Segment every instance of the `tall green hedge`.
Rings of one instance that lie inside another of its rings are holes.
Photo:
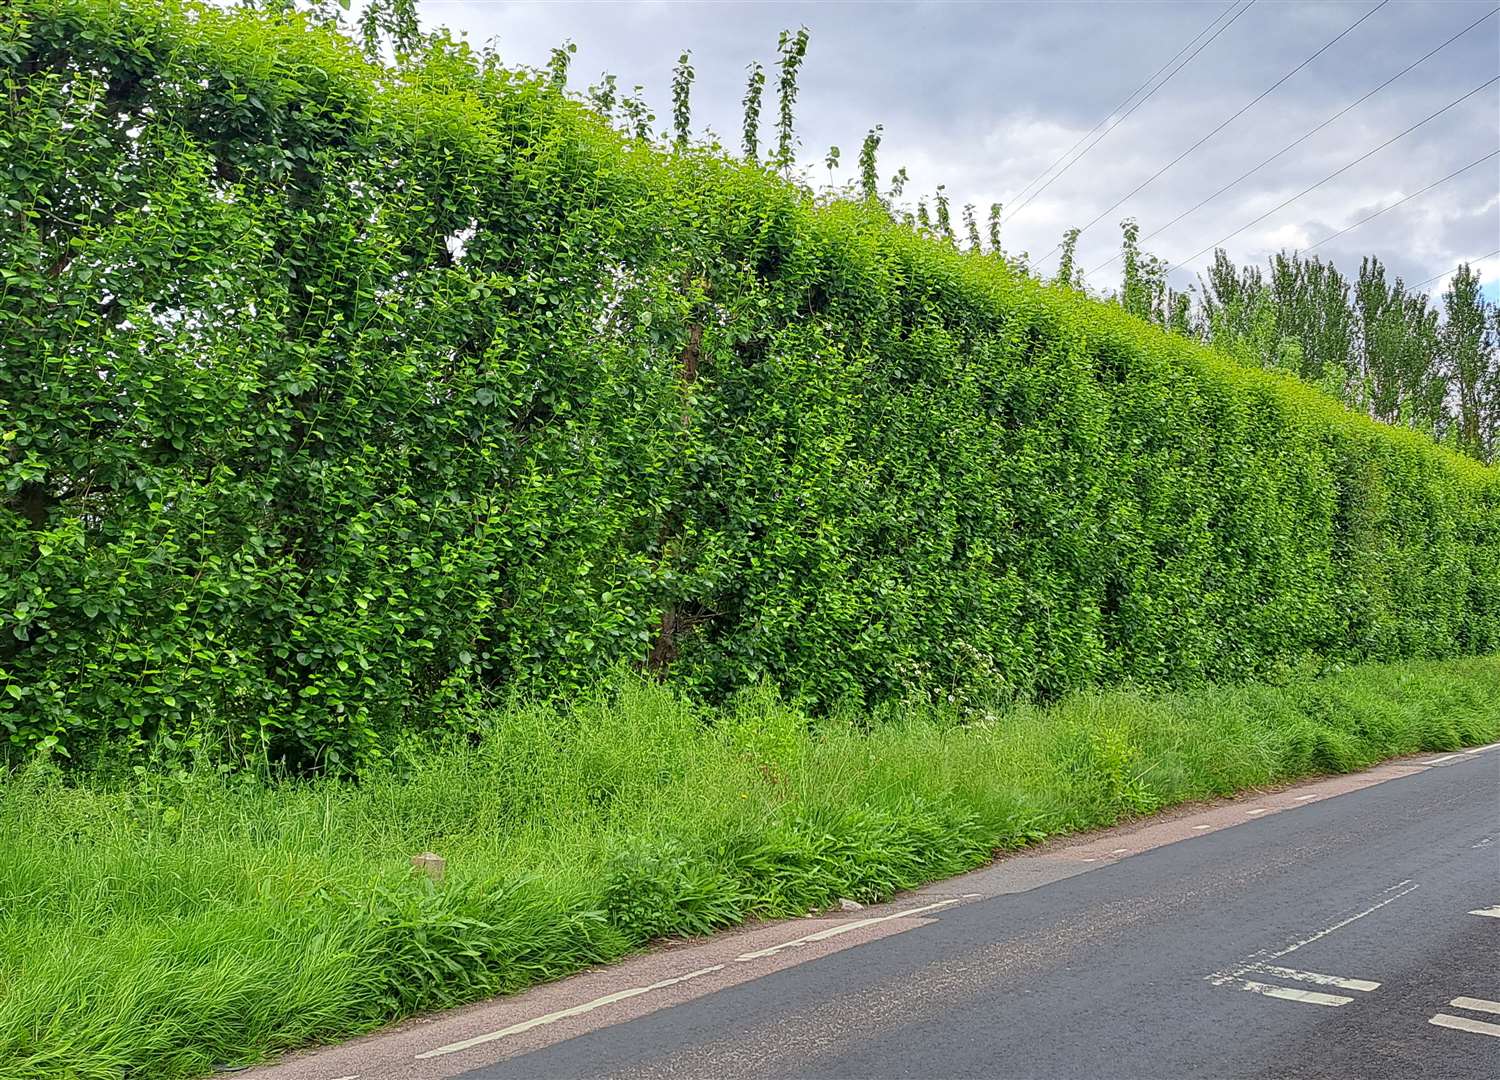
[[[822,703],[926,693],[966,700],[1129,680],[1155,685],[1249,676],[1301,661],[1434,656],[1500,650],[1500,476],[1410,434],[1372,424],[1292,380],[1245,369],[1074,293],[1047,288],[897,227],[865,205],[826,206],[759,169],[699,151],[672,154],[626,141],[572,100],[455,45],[400,73],[369,67],[341,37],[299,21],[147,0],[12,0],[0,25],[0,497],[0,733],[14,746],[228,735],[250,749],[351,767],[396,728],[451,723],[493,691],[565,692],[626,661],[653,665],[712,696],[764,677]]]

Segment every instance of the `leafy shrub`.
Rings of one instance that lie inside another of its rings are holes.
[[[373,68],[338,35],[292,16],[231,11],[179,1],[14,0],[0,29],[0,272],[0,733],[10,746],[199,745],[344,771],[388,752],[399,730],[472,726],[494,693],[568,694],[622,663],[648,664],[716,700],[767,679],[818,706],[919,698],[965,706],[1121,681],[1163,686],[1280,673],[1305,662],[1482,653],[1500,648],[1500,482],[1495,472],[1354,415],[1292,380],[1243,368],[1100,305],[896,228],[869,204],[816,207],[808,194],[761,168],[686,149],[670,155],[620,135],[552,87],[450,44],[398,71]]]

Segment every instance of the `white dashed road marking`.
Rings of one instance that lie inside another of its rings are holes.
[[[1500,1002],[1463,996],[1450,1000],[1450,1006],[1466,1010],[1500,1014]]]
[[[1500,905],[1497,906],[1473,910],[1467,913],[1474,915],[1500,918]]]
[[[1440,1013],[1430,1018],[1429,1023],[1437,1026],[1500,1038],[1500,1024],[1489,1023]]]
[[[1375,981],[1342,977],[1264,964],[1256,964],[1250,970],[1281,978],[1363,992],[1373,991],[1382,984]]]
[[[959,903],[965,899],[976,899],[980,894],[966,894],[962,897],[949,899],[884,916],[856,920],[763,949],[743,954],[735,958],[736,962],[746,962],[772,955],[782,950],[828,939],[856,929],[914,915]]]
[[[1375,903],[1273,953],[1256,952],[1228,968],[1205,976],[1206,980],[1217,986],[1229,985],[1266,996],[1300,1003],[1332,1007],[1345,1005],[1355,1000],[1350,996],[1298,989],[1240,976],[1252,974],[1272,978],[1363,992],[1373,991],[1382,985],[1377,981],[1337,976],[1280,966],[1270,963],[1369,915],[1419,888],[1418,884],[1406,879],[1384,890]]]
[[[1245,811],[1249,815],[1256,815],[1268,812],[1269,808],[1263,807],[1261,808],[1255,808]]]
[[[494,1031],[416,1054],[418,1060],[436,1058],[502,1039],[644,994],[671,987],[724,969],[726,965],[721,963],[647,985],[615,992],[572,1007],[552,1012]],[[736,957],[735,962],[746,962],[772,955],[780,951],[828,939],[861,928],[924,913],[981,897],[977,892],[886,915],[848,921],[821,931]],[[356,1080],[352,1077],[339,1080]]]
[[[1251,980],[1234,980],[1240,989],[1254,992],[1271,997],[1303,1003],[1324,1006],[1342,1006],[1355,1000],[1351,997],[1278,986]]]

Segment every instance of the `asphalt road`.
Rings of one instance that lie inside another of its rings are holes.
[[[1153,819],[1009,859],[872,909],[756,926],[670,947],[507,998],[419,1020],[338,1047],[297,1055],[248,1075],[258,1080],[491,1080],[555,1078],[941,1077],[1112,1078],[1500,1078],[1500,747],[1403,763]]]
[[[1500,753],[1456,758],[1413,775],[1163,847],[1032,890],[954,905],[931,923],[462,1074],[469,1080],[552,1077],[1179,1077],[1500,1078],[1500,917],[1471,914],[1500,904]]]

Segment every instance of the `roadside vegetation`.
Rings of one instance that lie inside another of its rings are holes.
[[[693,138],[691,54],[677,64],[670,131],[610,76],[583,96],[567,92],[570,47],[533,72],[418,27],[409,0],[367,5],[363,50],[337,29],[334,2],[234,10],[179,1],[13,0],[0,27],[0,1070],[0,1077],[186,1077],[574,971],[666,937],[875,898],[981,864],[996,852],[1190,800],[1500,736],[1500,471],[1342,404],[1299,378],[1312,351],[1280,349],[1269,372],[1149,324],[1184,313],[1137,250],[1126,262],[1141,291],[1113,304],[1035,277],[963,208],[964,248],[943,192],[908,213],[879,187],[876,127],[858,153],[859,185],[814,191],[798,173],[793,111],[807,33],[784,33],[773,70],[751,70],[740,156]],[[1254,277],[1223,266],[1212,338],[1244,359],[1282,336]],[[1488,456],[1491,429],[1458,418],[1453,445]],[[1452,342],[1483,366],[1483,311]],[[430,850],[447,860],[441,884],[414,872],[410,858]],[[1321,343],[1317,368],[1354,373]]]
[[[1186,801],[1367,765],[1389,756],[1500,739],[1500,659],[1381,665],[1267,684],[1154,696],[1124,691],[1079,694],[1051,707],[1014,707],[958,723],[949,707],[911,705],[882,714],[812,717],[761,688],[711,710],[661,686],[627,677],[565,709],[525,705],[494,711],[474,741],[437,747],[416,740],[356,782],[279,780],[197,766],[98,770],[83,786],[43,757],[0,785],[0,1077],[191,1077],[309,1041],[343,1037],[404,1015],[515,989],[617,957],[659,936],[699,934],[749,918],[799,915],[847,897],[867,901],[984,863],[994,853]],[[429,850],[447,858],[447,878],[436,887],[411,868],[409,856]]]

